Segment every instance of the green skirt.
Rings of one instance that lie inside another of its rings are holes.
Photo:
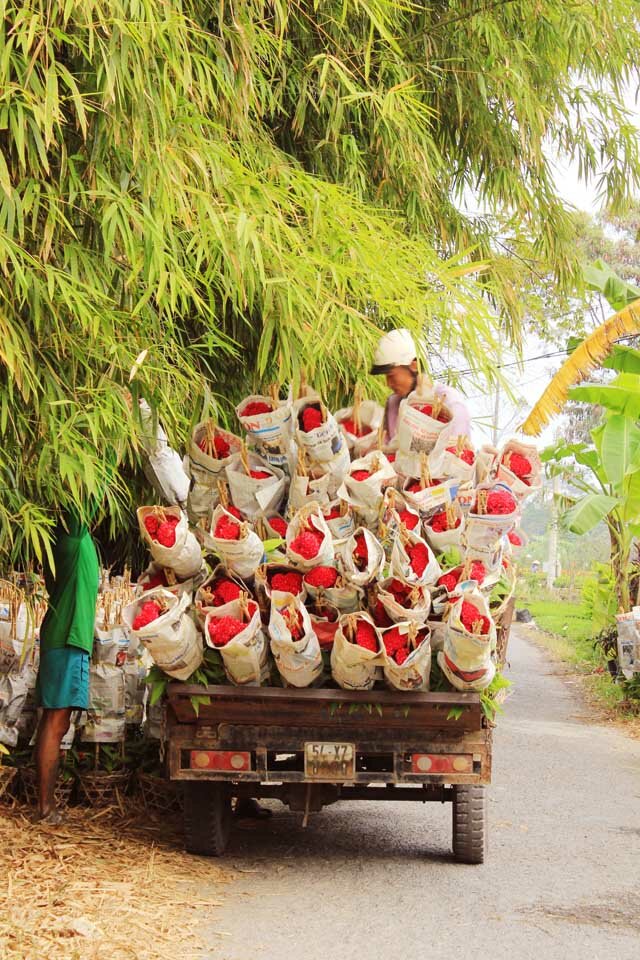
[[[59,709],[64,708],[87,709],[89,702],[89,655],[80,648],[66,647],[41,650],[39,669],[35,694],[37,705],[47,709]]]

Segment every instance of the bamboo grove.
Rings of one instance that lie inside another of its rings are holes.
[[[133,386],[150,400],[177,443],[207,409],[224,419],[232,401],[255,382],[296,379],[304,369],[332,401],[362,377],[380,328],[404,324],[420,335],[427,357],[453,349],[479,378],[491,375],[496,344],[506,337],[517,343],[526,305],[519,294],[519,274],[538,259],[555,276],[559,289],[572,292],[577,276],[569,219],[555,191],[547,147],[562,149],[588,173],[604,170],[601,189],[614,206],[637,184],[640,168],[636,138],[623,105],[623,91],[634,78],[640,45],[633,2],[451,2],[228,0],[211,3],[170,0],[29,0],[0,3],[0,547],[5,562],[41,558],[57,509],[87,502],[109,483],[105,505],[115,530],[125,524],[140,453],[140,427],[122,392],[137,354],[149,350]]]

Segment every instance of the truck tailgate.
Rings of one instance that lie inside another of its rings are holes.
[[[212,726],[223,723],[238,724],[317,727],[357,731],[382,730],[415,735],[419,732],[443,730],[452,738],[483,728],[484,721],[479,694],[451,692],[446,693],[385,691],[347,691],[339,689],[312,689],[209,686],[170,684],[168,690],[169,705],[178,723]],[[192,696],[209,696],[210,702],[200,704],[197,717],[191,700]]]

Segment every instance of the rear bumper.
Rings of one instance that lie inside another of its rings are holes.
[[[306,742],[333,741],[337,739],[335,729],[303,729],[220,724],[217,729],[180,724],[171,728],[169,734],[169,762],[171,779],[181,781],[212,780],[251,785],[304,784],[328,784],[354,788],[370,785],[389,785],[440,786],[456,784],[489,784],[491,777],[491,730],[485,729],[449,740],[445,733],[396,741],[390,732],[373,737],[370,731],[361,736],[344,735],[340,739],[353,743],[355,751],[355,773],[349,780],[310,778],[305,775],[304,755]],[[231,757],[226,769],[211,768],[206,755],[225,750]],[[432,757],[431,772],[420,771],[413,759],[416,755]],[[450,769],[459,761],[465,772]],[[245,759],[241,770],[233,766],[235,759],[240,766],[240,758]]]

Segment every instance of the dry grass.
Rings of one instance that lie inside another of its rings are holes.
[[[179,824],[165,817],[158,821],[147,816],[124,819],[110,811],[69,810],[63,826],[43,827],[30,821],[28,808],[2,807],[0,815],[0,960],[130,960],[195,960],[205,955],[206,945],[197,933],[202,927],[202,913],[221,904],[211,886],[231,879],[216,863],[187,855],[182,851]]]

